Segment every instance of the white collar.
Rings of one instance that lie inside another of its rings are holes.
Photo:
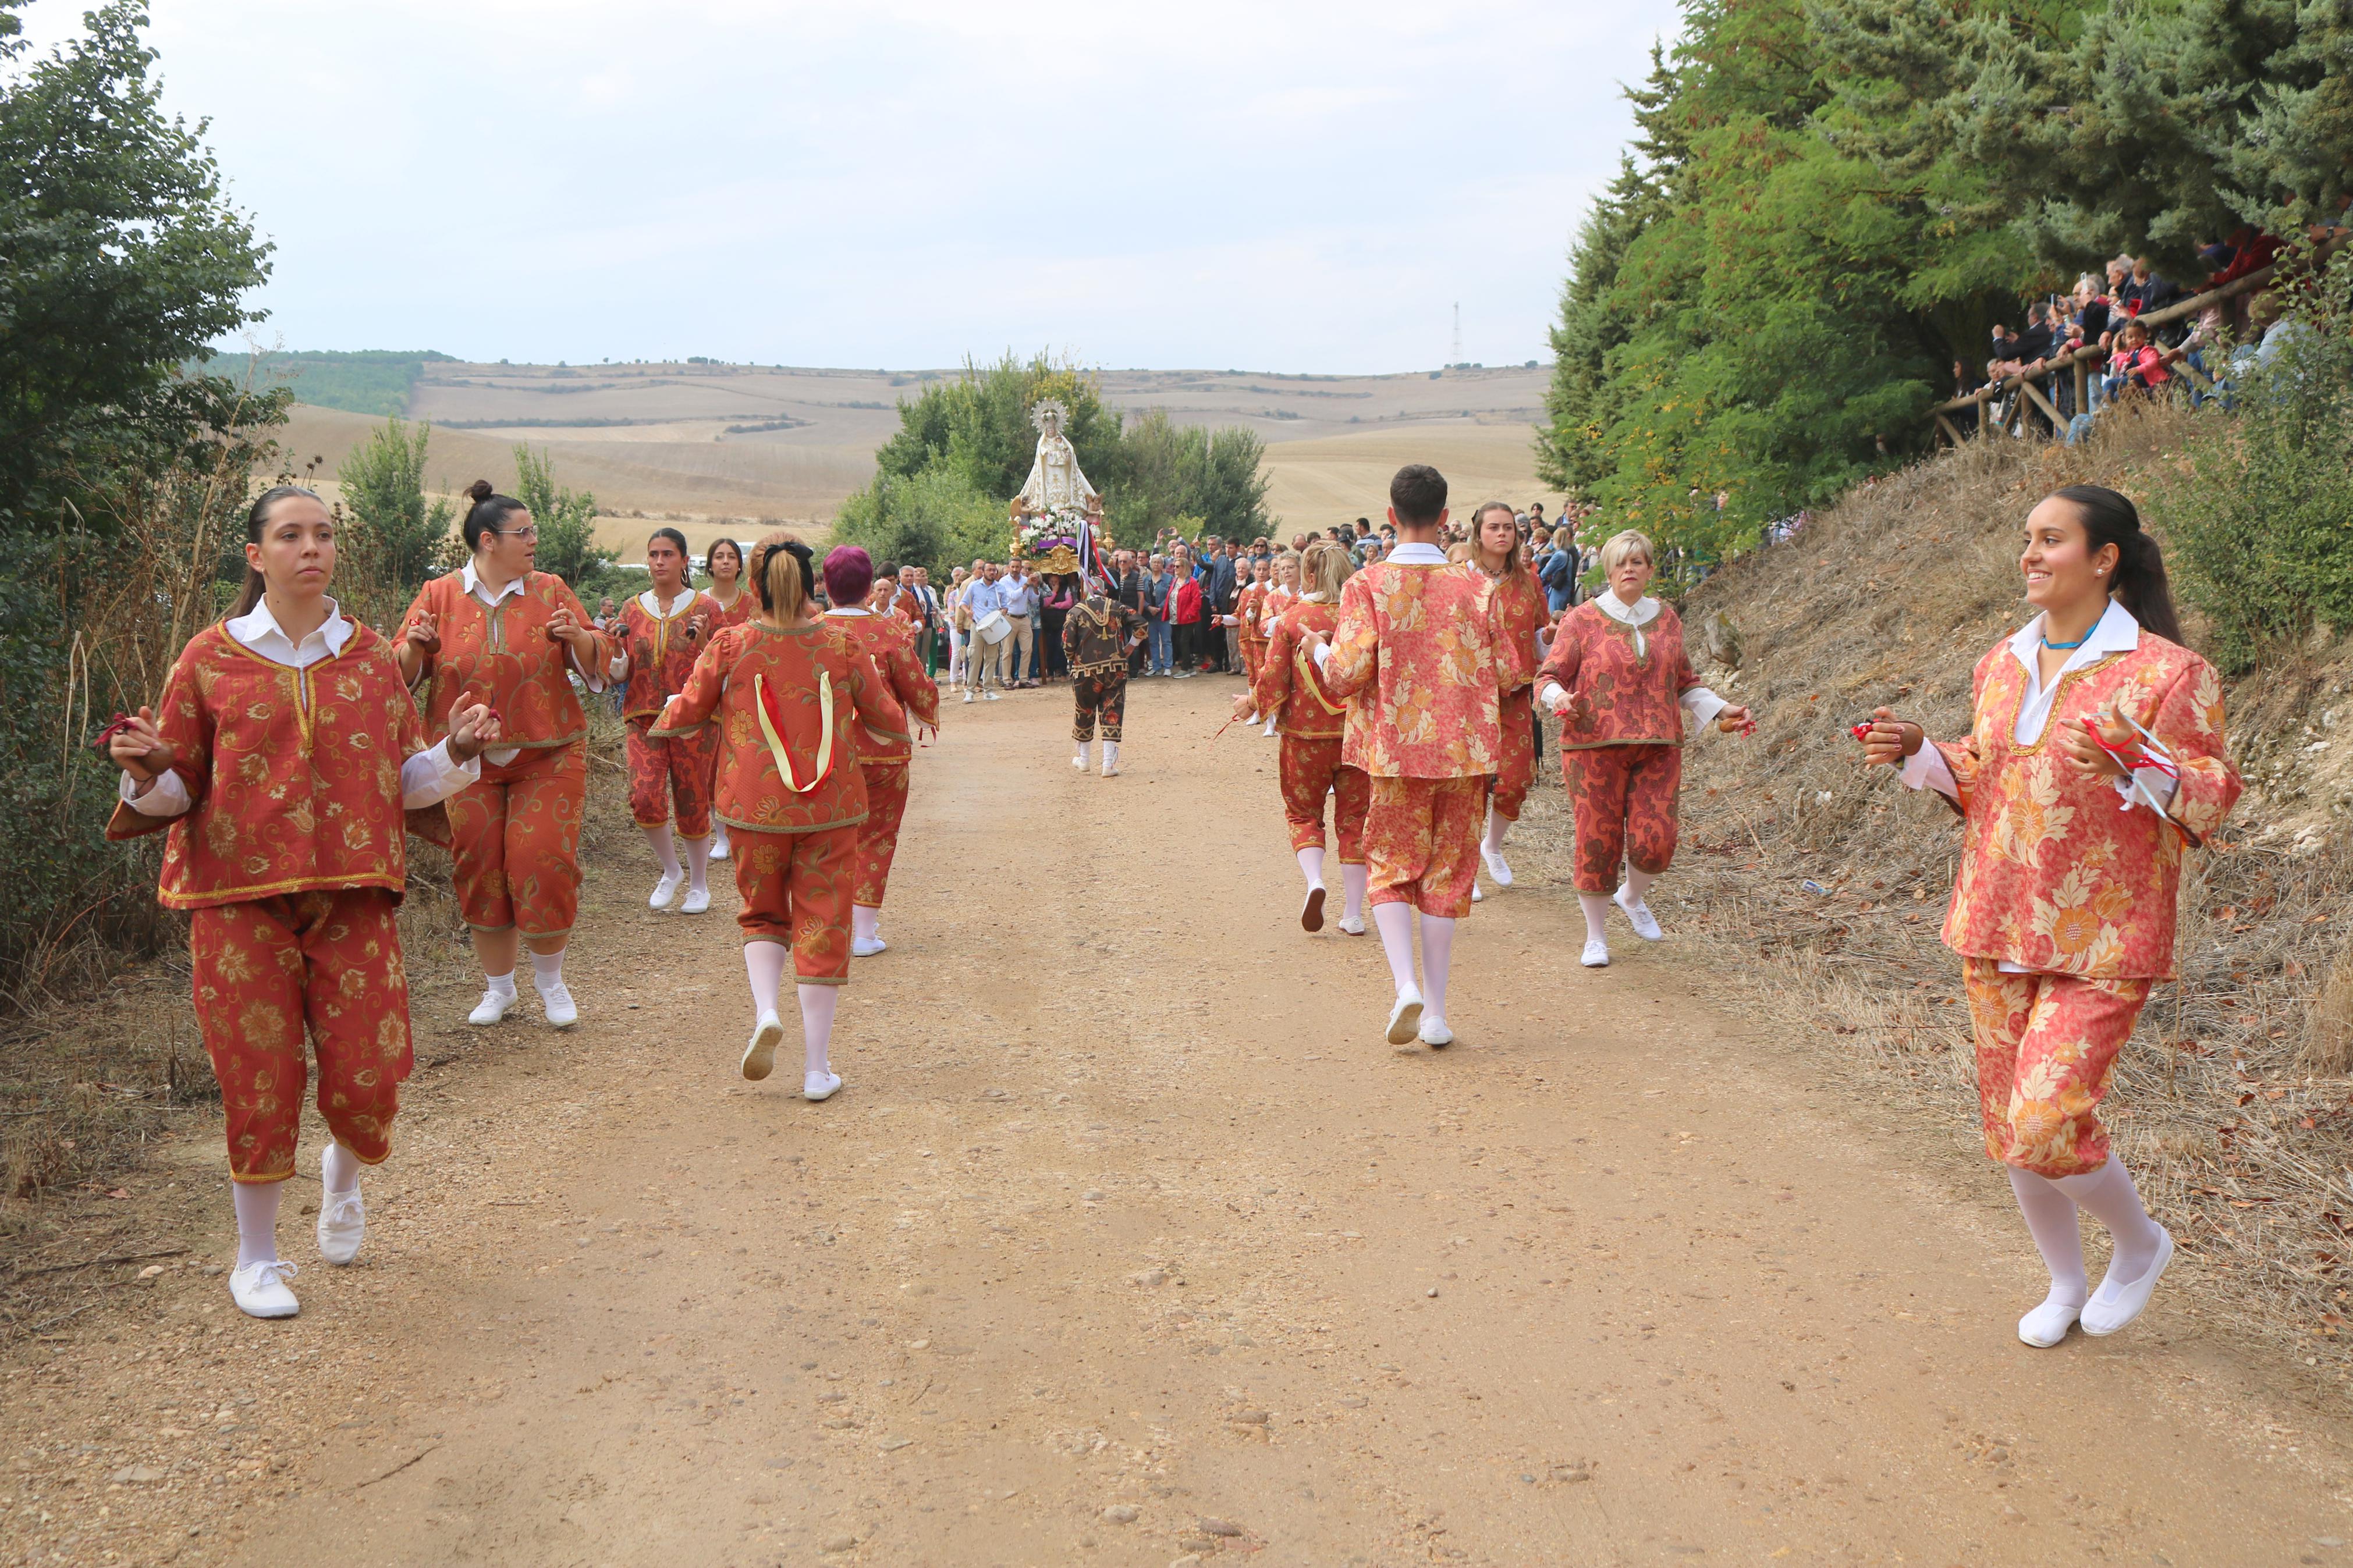
[[[242,646],[269,657],[262,644],[273,638],[278,647],[297,656],[315,641],[323,644],[326,658],[338,656],[353,634],[353,624],[342,616],[337,600],[326,598],[326,619],[297,646],[276,621],[265,596],[248,614],[225,622],[225,629]]]
[[[1606,589],[1591,601],[1604,615],[1627,626],[1638,627],[1644,626],[1656,617],[1661,608],[1659,601],[1645,595],[1630,606],[1617,595],[1614,589]]]
[[[1443,565],[1448,563],[1443,551],[1434,544],[1417,542],[1400,543],[1385,557],[1386,562],[1402,565]]]
[[[672,618],[692,604],[697,593],[691,585],[682,585],[678,597],[671,602],[680,607],[666,613],[661,609],[657,591],[651,587],[638,595],[638,601],[648,614],[659,619]]]
[[[826,614],[831,616],[870,616],[872,612],[863,607],[838,606],[828,608]]]
[[[1319,590],[1302,595],[1303,602],[1314,604],[1319,604],[1327,602],[1327,595],[1323,592]]]
[[[463,564],[461,574],[462,584],[465,592],[480,598],[484,592],[481,580],[472,561],[469,560]],[[497,595],[486,601],[494,605],[508,596],[522,593],[525,587],[527,574],[512,578]]]
[[[2136,649],[2141,634],[2138,621],[2121,604],[2112,599],[2080,647],[2072,651],[2061,673],[2082,668],[2111,654]],[[2012,652],[2031,677],[2040,680],[2038,650],[2046,625],[2046,615],[2039,614],[2008,641]]]

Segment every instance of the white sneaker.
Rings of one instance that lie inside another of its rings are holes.
[[[1001,700],[999,693],[994,690],[986,690],[983,695],[987,701],[996,701]]]
[[[658,881],[649,900],[649,907],[658,910],[666,910],[685,880],[684,872],[674,874],[665,873]]]
[[[1327,895],[1325,888],[1320,884],[1308,888],[1300,917],[1300,922],[1303,930],[1312,933],[1320,931],[1324,924],[1324,910]]]
[[[1084,772],[1089,764],[1088,758],[1086,752],[1082,750],[1072,757],[1071,764],[1075,769]]]
[[[2082,1310],[2081,1326],[2087,1335],[2098,1337],[2113,1334],[2132,1323],[2147,1307],[2156,1287],[2174,1257],[2175,1248],[2170,1235],[2160,1230],[2160,1243],[2157,1258],[2137,1280],[2122,1284],[2116,1279],[2113,1264],[2101,1285]]]
[[[1491,877],[1499,887],[1511,887],[1514,879],[1511,868],[1499,850],[1482,846],[1482,855]]]
[[[865,957],[876,955],[888,951],[888,943],[878,936],[871,938],[854,937],[851,945],[851,952],[853,957]]]
[[[299,1302],[284,1281],[299,1273],[299,1268],[290,1262],[275,1259],[236,1267],[229,1275],[229,1285],[233,1300],[240,1310],[251,1317],[267,1320],[290,1318],[299,1313]]]
[[[1263,736],[1270,738],[1275,738],[1278,734],[1274,721],[1270,719],[1262,731]]]
[[[803,1099],[812,1101],[821,1101],[828,1098],[840,1089],[842,1081],[839,1076],[828,1070],[823,1072],[805,1073]]]
[[[365,1226],[364,1207],[357,1186],[346,1193],[323,1192],[317,1225],[317,1237],[321,1256],[331,1265],[343,1266],[352,1263],[364,1238]]]
[[[1100,776],[1106,778],[1119,776],[1121,771],[1117,765],[1118,747],[1117,742],[1105,742]]]
[[[1627,903],[1626,900],[1627,887],[1622,885],[1612,898],[1630,921],[1638,936],[1647,942],[1657,942],[1662,940],[1662,932],[1658,922],[1644,902]]]
[[[565,984],[561,979],[543,988],[533,983],[547,1023],[556,1029],[566,1029],[575,1025],[578,1019],[578,1011]]]
[[[1433,1049],[1440,1049],[1453,1043],[1455,1037],[1442,1017],[1425,1014],[1417,1035],[1422,1044]]]
[[[2083,1305],[2059,1300],[2055,1293],[2021,1318],[2018,1324],[2018,1336],[2022,1342],[2036,1348],[2052,1348],[2062,1343],[2083,1312]]]
[[[778,1016],[775,1012],[765,1012],[760,1015],[741,1062],[741,1074],[744,1079],[754,1081],[765,1079],[772,1072],[774,1053],[784,1039],[784,1027]]]
[[[1366,924],[1360,913],[1356,915],[1344,915],[1336,923],[1337,929],[1344,933],[1352,936],[1360,936],[1366,933]]]
[[[714,829],[712,845],[708,857],[711,861],[725,861],[728,858],[732,847],[724,826],[716,826]]]
[[[1587,940],[1579,961],[1583,966],[1588,968],[1607,967],[1609,963],[1609,957],[1605,939],[1594,938]]]
[[[706,885],[701,888],[690,888],[681,907],[681,912],[687,914],[697,914],[708,911],[711,906],[711,892]]]
[[[1424,1005],[1423,999],[1416,987],[1409,987],[1397,997],[1387,1028],[1387,1040],[1394,1046],[1407,1046],[1415,1042]]]
[[[518,999],[515,992],[487,989],[481,999],[469,1015],[468,1023],[474,1026],[491,1026],[501,1022]]]
[[[1475,903],[1482,902],[1484,897],[1483,890],[1474,881],[1471,901]]]
[[[963,701],[968,705],[975,700],[975,694],[970,689],[966,689],[963,695]]]

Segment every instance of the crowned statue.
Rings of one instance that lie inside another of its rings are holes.
[[[1010,506],[1017,549],[1037,559],[1040,570],[1051,574],[1082,571],[1102,542],[1103,499],[1083,475],[1073,445],[1061,431],[1069,411],[1060,400],[1047,397],[1032,408],[1031,419],[1039,431],[1032,469]]]

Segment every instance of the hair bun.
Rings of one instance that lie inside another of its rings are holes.
[[[477,504],[491,498],[495,493],[492,484],[488,479],[478,479],[463,492],[465,496]]]

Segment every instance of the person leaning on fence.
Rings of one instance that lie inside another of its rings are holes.
[[[157,897],[166,908],[187,911],[196,1019],[222,1094],[238,1242],[228,1290],[240,1311],[264,1320],[295,1316],[300,1307],[287,1282],[300,1270],[279,1255],[274,1231],[283,1182],[295,1173],[309,1041],[318,1061],[318,1107],[332,1137],[322,1159],[318,1246],[329,1264],[350,1264],[364,1238],[359,1171],[389,1157],[400,1085],[411,1071],[410,1016],[396,912],[406,886],[406,832],[448,843],[444,801],[480,777],[481,751],[502,739],[496,714],[478,700],[448,710],[445,739],[432,744],[387,641],[327,596],[337,561],[334,520],[316,493],[287,484],[262,492],[247,515],[247,583],[227,616],[196,633],[176,658],[157,704],[113,728],[108,755],[122,771],[120,800],[105,832],[111,841],[167,830]]]

